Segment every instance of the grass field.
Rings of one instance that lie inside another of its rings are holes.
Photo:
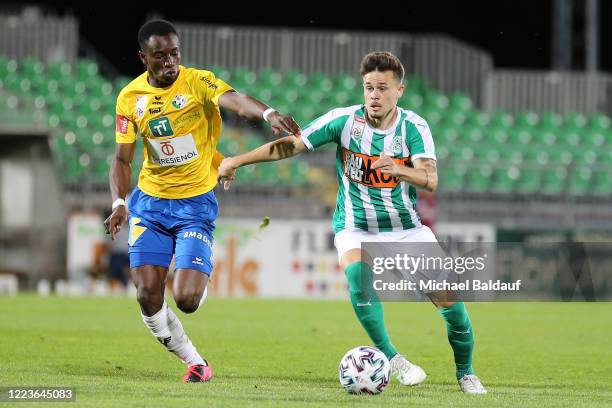
[[[0,386],[71,386],[77,389],[77,403],[52,403],[52,407],[136,407],[263,406],[373,406],[552,407],[612,406],[612,303],[496,303],[469,305],[476,336],[475,369],[490,393],[485,396],[466,396],[460,392],[454,378],[454,369],[443,323],[429,304],[386,303],[386,316],[392,337],[398,349],[426,370],[429,379],[418,387],[405,388],[394,381],[384,393],[377,396],[349,396],[340,386],[337,379],[337,365],[344,352],[355,346],[369,343],[353,316],[348,302],[233,300],[209,299],[202,309],[192,315],[178,314],[190,336],[214,368],[213,381],[208,384],[181,384],[184,366],[154,340],[142,323],[135,300],[124,298],[42,298],[21,295],[17,297],[0,297]],[[49,405],[38,403],[18,403],[19,407]]]

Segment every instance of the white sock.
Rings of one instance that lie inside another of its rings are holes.
[[[169,329],[172,336],[172,340],[170,344],[174,353],[184,362],[189,365],[199,364],[206,365],[205,360],[200,355],[187,336],[179,319],[169,307],[168,310],[168,316],[167,320]]]
[[[200,300],[198,308],[200,308],[205,301],[207,297],[207,291],[208,293],[207,285],[204,290],[203,294]]]
[[[180,359],[188,365],[199,364],[206,364],[186,335],[180,322],[176,316],[169,308],[165,302],[157,313],[150,317],[142,315],[142,319],[153,335],[157,338],[159,342],[176,355]]]

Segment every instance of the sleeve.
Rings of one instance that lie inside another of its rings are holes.
[[[215,77],[213,72],[202,70],[195,70],[195,74],[192,81],[194,94],[201,103],[205,105],[209,105],[218,106],[218,101],[220,96],[225,93],[234,89],[221,79]]]
[[[117,98],[116,111],[116,143],[134,143],[136,140],[137,127],[134,122],[130,113],[128,99],[122,91]]]
[[[332,110],[309,124],[303,130],[302,128],[301,136],[304,143],[309,150],[313,150],[327,143],[340,143],[341,135],[344,126],[348,117],[347,115],[340,115],[337,110]]]
[[[435,148],[431,131],[426,121],[422,118],[415,115],[416,117],[406,121],[406,143],[409,149],[411,155],[411,159],[428,158],[436,160],[435,152]]]
[[[217,169],[220,165],[224,158],[225,158],[224,155],[217,150],[215,150],[211,164],[214,168],[215,169]]]

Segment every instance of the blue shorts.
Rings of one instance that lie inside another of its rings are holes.
[[[213,267],[212,254],[212,233],[215,227],[215,222],[218,212],[218,205],[213,191],[194,197],[182,199],[164,199],[148,195],[136,187],[128,201],[130,233],[128,242],[131,268],[146,265],[169,267],[173,254],[175,259],[174,264],[175,269],[183,268],[194,269],[210,275]]]

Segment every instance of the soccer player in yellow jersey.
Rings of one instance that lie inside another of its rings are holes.
[[[206,382],[212,377],[212,370],[187,337],[177,317],[164,301],[164,288],[170,262],[173,256],[175,268],[173,294],[177,307],[185,313],[195,312],[206,296],[206,288],[212,268],[212,235],[218,210],[213,190],[217,180],[217,168],[223,156],[215,149],[221,133],[220,106],[246,118],[267,120],[276,135],[284,132],[299,134],[300,129],[292,118],[281,114],[258,100],[237,92],[211,72],[181,66],[180,44],[176,30],[168,21],[154,19],[144,24],[138,32],[139,56],[147,70],[122,89],[117,99],[116,114],[116,151],[109,178],[112,197],[112,213],[105,222],[107,233],[114,237],[129,216],[130,233],[129,242],[131,277],[135,284],[143,320],[154,336],[170,351],[189,366],[183,382]],[[130,184],[131,165],[136,143],[144,143],[144,161],[136,187],[126,205],[125,200]]]

